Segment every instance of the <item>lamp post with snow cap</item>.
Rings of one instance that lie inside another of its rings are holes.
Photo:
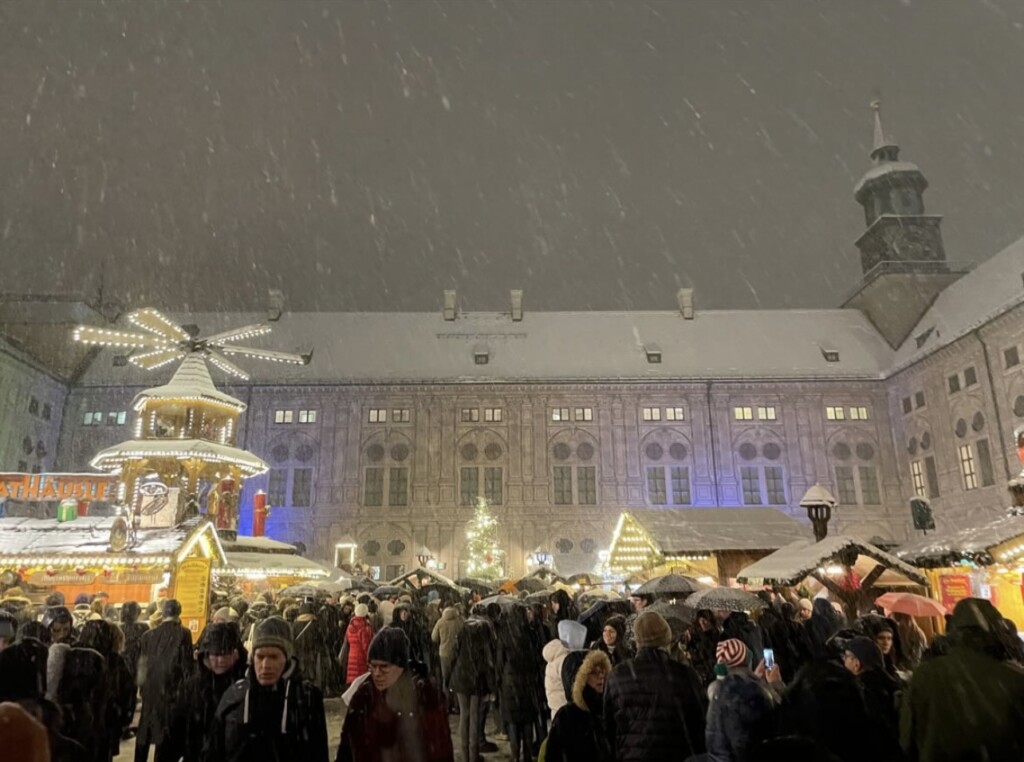
[[[829,522],[831,517],[832,510],[838,503],[828,490],[818,483],[809,488],[800,502],[800,506],[806,509],[814,531],[816,542],[822,541],[827,535]]]
[[[434,561],[434,557],[430,550],[426,546],[422,546],[417,553],[416,557],[420,567],[425,568],[429,568],[430,563]]]

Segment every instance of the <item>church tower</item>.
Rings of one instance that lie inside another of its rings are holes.
[[[885,134],[880,116],[880,102],[871,104],[874,111],[874,140],[870,157],[874,165],[855,186],[854,197],[864,210],[867,228],[855,243],[860,252],[863,277],[856,290],[843,306],[862,310],[894,349],[902,344],[939,293],[963,273],[953,271],[947,262],[940,228],[942,216],[926,214],[923,196],[928,183],[920,169],[913,163],[899,160],[900,147]]]

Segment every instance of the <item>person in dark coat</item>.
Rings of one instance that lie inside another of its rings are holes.
[[[108,730],[106,715],[109,684],[105,677],[107,667],[105,658],[93,649],[69,646],[65,644],[54,644],[50,650],[47,666],[47,694],[60,709],[62,717],[60,734],[79,742],[85,751],[81,762],[102,762],[110,759],[110,734]]]
[[[682,759],[705,752],[705,728],[706,696],[699,677],[691,667],[672,660],[666,650],[672,642],[672,632],[667,622],[656,612],[641,612],[634,622],[633,635],[637,648],[636,656],[631,660],[614,668],[606,683],[604,697],[604,721],[616,762],[657,762]]]
[[[440,691],[428,679],[425,672],[411,661],[408,638],[399,627],[386,627],[375,636],[368,651],[370,671],[354,688],[345,719],[336,762],[454,762],[446,702]]]
[[[842,619],[826,598],[816,598],[812,605],[812,614],[804,623],[811,657],[820,660],[827,660],[830,656],[828,642],[843,626]]]
[[[956,760],[1024,760],[1024,672],[1009,660],[1016,648],[1003,626],[999,612],[985,599],[968,598],[958,602],[949,621],[949,653],[923,662],[914,673],[901,701],[900,739],[907,756],[916,762],[944,762]]]
[[[73,646],[77,638],[77,634],[74,628],[74,619],[70,610],[64,606],[53,606],[46,609],[43,615],[42,622],[50,631],[51,643],[66,643]]]
[[[295,660],[291,626],[279,616],[271,616],[259,623],[254,630],[251,644],[253,657],[245,678],[237,681],[224,693],[208,734],[203,756],[204,762],[282,762],[286,761],[328,762],[328,740],[322,693],[302,677],[299,663]]]
[[[756,623],[751,621],[748,615],[744,612],[716,611],[715,614],[720,623],[719,642],[731,639],[737,639],[743,641],[751,656],[753,665],[758,664],[763,658],[764,644],[761,629]]]
[[[149,631],[148,624],[139,621],[141,614],[141,609],[138,603],[134,601],[129,601],[122,605],[120,614],[121,624],[121,629],[124,635],[125,644],[123,656],[133,679],[137,681],[138,669],[138,663],[141,653],[141,639],[145,632]]]
[[[590,649],[600,651],[607,655],[613,667],[627,660],[631,656],[626,646],[626,620],[624,616],[616,614],[609,617],[604,623],[601,636],[590,644]]]
[[[567,656],[562,667],[562,677],[568,703],[558,710],[553,720],[547,738],[545,759],[549,762],[612,762],[613,758],[611,746],[605,731],[603,695],[606,682],[613,668],[610,659],[604,651],[595,649],[588,652],[574,652]]]
[[[134,708],[135,687],[124,659],[118,651],[120,639],[116,625],[104,620],[92,620],[85,622],[79,636],[78,647],[91,648],[103,656],[106,667],[104,673],[107,700],[104,720],[109,739],[110,749],[110,759],[119,754],[121,737],[124,729],[130,725]]]
[[[716,662],[716,651],[719,640],[720,632],[717,622],[712,612],[706,608],[696,612],[695,620],[690,630],[690,636],[687,648],[691,664],[699,676],[703,684],[707,686],[715,680],[714,666]]]
[[[890,755],[898,748],[898,730],[897,697],[900,685],[885,669],[882,652],[874,641],[867,637],[860,636],[847,640],[844,645],[843,660],[844,667],[857,678],[862,690],[866,710],[874,732],[884,735]]]
[[[538,677],[540,667],[535,649],[536,645],[531,635],[525,606],[517,604],[502,610],[497,631],[497,668],[500,698],[499,705],[502,721],[507,730],[513,762],[529,762],[532,756],[533,736],[537,716],[541,710],[541,702]]]
[[[792,632],[781,614],[773,608],[769,607],[762,611],[757,623],[764,634],[765,640],[764,645],[773,649],[775,662],[779,667],[784,682],[791,681],[804,661],[800,655],[799,644],[793,641]],[[791,608],[791,604],[785,604]]]
[[[316,613],[320,632],[324,642],[324,660],[323,664],[324,676],[323,692],[326,698],[336,697],[341,694],[343,687],[343,677],[337,666],[334,658],[338,655],[343,645],[343,631],[340,627],[340,614],[337,606],[326,602]]]
[[[182,687],[194,670],[193,649],[190,631],[180,624],[181,605],[175,599],[168,599],[162,605],[162,623],[142,636],[138,671],[142,702],[142,707],[135,747],[135,762],[146,762],[150,745],[156,745],[156,762],[176,762],[180,757],[180,739],[173,737],[170,732],[174,713]]]
[[[237,681],[245,678],[247,655],[236,624],[212,624],[207,627],[199,644],[197,670],[184,685],[175,714],[175,732],[183,739],[183,762],[201,762],[205,741],[221,699],[226,691]]]
[[[331,657],[327,650],[327,638],[316,615],[316,605],[307,602],[300,605],[299,614],[292,626],[293,637],[295,646],[295,655],[301,667],[304,678],[323,691],[327,680],[326,674]]]
[[[497,694],[497,678],[496,671],[497,645],[494,629],[486,616],[472,615],[456,632],[450,660],[447,689],[457,696],[459,711],[459,733],[463,759],[474,760],[478,758],[483,737],[484,706],[487,696]]]
[[[706,739],[708,762],[745,762],[754,748],[772,735],[774,720],[774,699],[768,689],[748,670],[731,670],[728,675],[712,684],[715,689],[711,698],[707,718]]]
[[[549,599],[549,604],[552,615],[552,629],[557,629],[557,624],[565,619],[576,621],[579,617],[579,613],[578,609],[566,591],[561,589],[556,589],[551,595]]]

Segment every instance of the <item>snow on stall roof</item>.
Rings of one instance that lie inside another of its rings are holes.
[[[127,453],[144,452],[153,457],[176,457],[180,454],[195,453],[207,456],[208,459],[238,464],[256,473],[261,473],[267,469],[265,462],[248,452],[231,446],[199,439],[147,439],[125,441],[100,450],[91,461],[92,466],[99,469],[110,468],[110,464],[105,465],[105,461],[112,459],[119,460]]]
[[[222,545],[226,552],[230,551],[237,552],[255,552],[285,554],[298,555],[298,551],[295,545],[280,541],[264,536],[248,536],[238,535],[236,540],[229,540],[221,538]]]
[[[628,511],[658,546],[658,550],[663,554],[670,553],[731,550],[765,550],[776,549],[810,533],[809,526],[774,508],[717,508],[658,509],[641,509]]]
[[[304,576],[317,576],[325,578],[331,577],[331,572],[321,564],[301,556],[279,553],[236,551],[225,551],[227,563],[225,568],[220,570],[221,573],[230,573],[230,569],[241,570],[266,570],[276,572],[278,576],[288,576],[292,574],[298,574]]]
[[[84,517],[61,523],[54,519],[12,518],[0,518],[0,554],[50,554],[76,556],[84,556],[108,553],[110,529],[115,521],[115,517]],[[194,522],[175,527],[159,529],[142,529],[138,531],[139,543],[123,553],[142,555],[170,555],[179,549],[186,538],[196,526]]]
[[[216,389],[211,377],[205,360],[196,355],[188,355],[183,359],[169,382],[161,386],[145,389],[136,396],[135,401],[152,398],[177,399],[197,397],[224,404],[242,410],[246,407],[244,403]]]
[[[273,325],[274,333],[258,341],[262,346],[291,351],[316,350],[311,364],[248,363],[257,384],[401,382],[461,382],[599,380],[661,380],[687,378],[879,378],[891,362],[892,351],[865,317],[858,310],[775,310],[697,311],[695,319],[686,320],[677,312],[525,312],[522,321],[513,321],[508,313],[468,313],[446,322],[440,313],[287,313]],[[131,366],[114,367],[108,353],[91,364],[80,381],[83,386],[152,384],[153,374]],[[206,334],[265,318],[262,314],[202,313],[189,315],[188,322],[198,323]],[[655,343],[661,348],[661,363],[649,363],[643,347]],[[822,352],[822,346],[839,351],[840,362],[826,362]],[[477,364],[473,353],[482,347],[487,349],[487,364]]]
[[[939,348],[948,345],[977,327],[1024,301],[1024,291],[1021,286],[1021,276],[1024,271],[1024,236],[978,266],[942,291],[896,353],[893,370],[898,370],[911,364]],[[927,339],[918,348],[916,337],[933,328]]]
[[[921,563],[938,560],[953,554],[970,554],[987,552],[1003,543],[1024,535],[1024,516],[1004,516],[966,527],[937,532],[902,546],[895,551],[895,555],[910,563]]]
[[[845,535],[831,535],[819,542],[809,539],[802,539],[781,548],[740,571],[737,578],[742,583],[760,584],[761,582],[788,585],[796,584],[818,568],[830,565],[843,550],[850,547],[856,547],[860,556],[865,556],[886,566],[903,576],[919,584],[926,585],[926,580],[919,570],[871,544],[856,537]]]

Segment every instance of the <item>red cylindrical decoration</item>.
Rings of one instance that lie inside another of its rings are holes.
[[[91,500],[81,500],[81,499],[77,501],[77,513],[78,517],[88,517],[88,512],[89,507]]]
[[[254,495],[253,506],[253,536],[259,537],[264,536],[266,523],[267,512],[267,496],[265,492],[261,490]]]

